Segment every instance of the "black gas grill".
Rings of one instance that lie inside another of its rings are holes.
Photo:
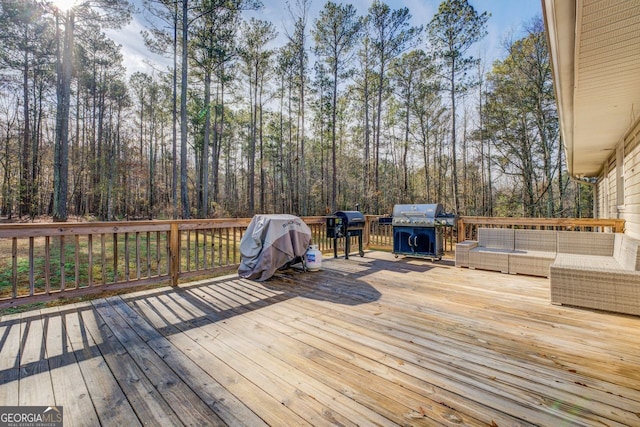
[[[400,204],[394,206],[392,221],[393,233],[393,252],[395,256],[402,255],[439,259],[444,255],[443,240],[443,227],[454,227],[456,218],[455,214],[445,214],[442,204]]]
[[[333,239],[334,254],[334,258],[337,258],[337,240],[341,238],[345,239],[344,245],[345,249],[345,259],[349,258],[351,237],[358,237],[359,255],[364,257],[363,244],[363,232],[365,225],[365,218],[363,214],[357,211],[336,211],[333,215],[326,218],[326,231],[327,237]]]

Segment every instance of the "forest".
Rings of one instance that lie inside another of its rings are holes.
[[[74,217],[95,220],[245,217],[260,213],[289,213],[297,215],[321,215],[357,206],[366,214],[389,214],[396,203],[442,203],[448,211],[462,215],[549,217],[591,217],[593,188],[568,176],[561,142],[545,30],[541,16],[522,23],[522,34],[503,40],[503,58],[490,63],[472,55],[473,47],[486,36],[490,13],[474,9],[466,0],[443,0],[431,20],[420,26],[411,26],[411,11],[374,0],[362,17],[350,3],[325,2],[317,16],[310,17],[310,0],[291,0],[283,12],[286,38],[279,38],[274,23],[247,15],[263,6],[257,0],[77,0],[69,10],[52,0],[0,0],[0,216],[4,220],[31,220],[42,217],[62,222]],[[135,15],[147,26],[142,33],[147,49],[166,58],[169,65],[127,75],[121,47],[106,35],[128,24]]]

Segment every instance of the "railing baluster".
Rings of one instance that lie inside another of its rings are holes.
[[[29,240],[29,296],[33,296],[35,292],[35,288],[34,265],[34,237],[30,235]]]
[[[12,241],[12,293],[14,300],[17,296],[17,285],[18,281],[17,272],[17,238],[13,236]]]
[[[118,237],[117,233],[113,233],[113,255],[114,253],[113,262],[113,283],[116,283],[118,280]]]
[[[130,254],[128,242],[129,233],[125,231],[124,236],[124,240],[125,262],[125,275],[124,280],[128,282],[129,280],[130,282]]]
[[[101,273],[102,279],[102,284],[105,285],[106,283],[106,244],[105,239],[106,241],[106,236],[103,232],[101,235],[101,261],[102,275]]]
[[[236,264],[237,262],[237,253],[236,255],[237,249],[236,243],[237,241],[237,230],[239,230],[235,227],[233,227],[233,264]]]
[[[199,267],[199,231],[197,228],[195,231],[194,229],[195,235],[195,266],[194,270],[198,271]]]
[[[160,276],[161,274],[161,255],[160,244],[161,236],[160,231],[156,231],[156,261],[157,275]]]
[[[51,283],[50,278],[51,269],[50,264],[50,237],[46,235],[45,240],[45,291],[47,295],[50,294],[50,287]]]
[[[140,252],[140,233],[136,231],[135,236],[135,248],[136,270],[136,280],[139,280],[141,277],[141,273]]]
[[[229,227],[225,228],[226,234],[226,264],[224,265],[229,265],[230,254],[229,251],[229,237],[230,239]]]
[[[169,265],[169,269],[171,277],[171,282],[172,286],[177,286],[180,270],[180,243],[181,241],[179,227],[177,222],[171,223],[170,236],[168,240],[168,251],[170,258]]]
[[[216,265],[216,229],[212,227],[211,232],[211,268],[214,268]]]
[[[88,237],[88,286],[91,287],[93,286],[93,234],[89,234]]]
[[[187,247],[186,252],[187,250],[186,263],[186,269],[183,271],[190,271],[191,261],[191,230],[187,230],[186,236],[187,240]]]
[[[207,228],[208,229],[203,229],[203,266],[206,271],[208,269],[207,250],[207,237],[209,229]]]
[[[63,292],[66,287],[66,283],[65,260],[65,236],[61,235],[59,239],[60,252],[59,256],[60,260],[60,291]]]
[[[219,266],[223,266],[223,247],[222,240],[223,242],[222,235],[222,229],[218,229],[218,239],[219,237],[218,244],[219,262]]]
[[[150,236],[150,232],[147,231],[146,236],[146,250],[147,270],[147,277],[151,277],[151,247]]]
[[[77,289],[80,287],[79,285],[80,269],[79,271],[80,265],[80,243],[79,241],[80,237],[77,233],[74,237],[74,241],[75,247],[74,246],[75,254],[75,271],[74,288]]]
[[[165,256],[167,261],[166,264],[166,274],[170,276],[171,276],[171,265],[172,261],[171,248],[171,237],[173,229],[173,226],[171,226],[171,231],[166,232],[165,235],[165,252],[166,252]]]

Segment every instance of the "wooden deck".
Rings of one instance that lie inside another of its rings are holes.
[[[548,279],[455,268],[449,260],[439,263],[391,256],[381,252],[369,252],[364,258],[325,260],[322,271],[314,273],[287,271],[262,284],[231,277],[182,286],[178,289],[166,288],[0,318],[0,405],[63,405],[66,425],[275,425],[451,425],[640,426],[640,318],[550,305]]]

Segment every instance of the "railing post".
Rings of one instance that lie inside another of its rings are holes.
[[[463,217],[459,217],[458,222],[458,229],[457,242],[461,242],[465,240],[466,240],[466,232],[465,225]]]
[[[177,222],[172,222],[170,226],[170,245],[169,249],[170,255],[170,267],[171,285],[175,287],[178,285],[179,271],[179,257],[180,241],[179,226]]]
[[[370,242],[370,229],[372,225],[371,217],[369,215],[365,215],[365,223],[363,239],[363,246],[367,249],[369,248]]]

